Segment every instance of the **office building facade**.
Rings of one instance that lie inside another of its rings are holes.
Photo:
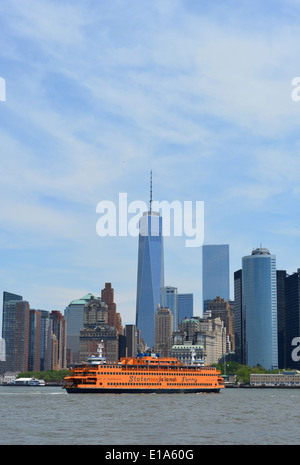
[[[276,257],[270,253],[268,249],[262,248],[258,248],[253,250],[251,255],[243,257],[242,262],[242,271],[243,277],[242,281],[243,307],[245,316],[246,352],[246,364],[250,366],[262,365],[265,369],[272,370],[278,368],[278,348],[277,325],[277,298],[276,275]]]

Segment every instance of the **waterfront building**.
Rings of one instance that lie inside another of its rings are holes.
[[[177,331],[178,327],[178,291],[176,287],[168,286],[167,286],[161,289],[161,307],[165,308],[169,308],[173,316],[173,331]]]
[[[183,344],[174,344],[171,349],[171,357],[175,357],[179,359],[183,364],[191,364],[192,361],[199,360],[204,361],[205,355],[204,342],[197,344],[193,344],[186,340]]]
[[[164,357],[169,357],[171,349],[172,342],[173,322],[173,314],[169,308],[158,307],[155,317],[155,336],[154,351]]]
[[[164,287],[164,260],[163,247],[162,218],[159,213],[152,211],[152,181],[151,181],[150,204],[150,209],[140,218],[139,229],[138,261],[137,280],[136,317],[136,325],[137,329],[141,330],[141,337],[149,347],[153,348],[154,344],[154,328],[155,314],[157,307],[160,303],[160,289]]]
[[[242,282],[243,304],[246,326],[246,364],[250,366],[260,365],[269,370],[277,369],[278,365],[278,349],[277,326],[277,299],[276,276],[276,257],[270,253],[268,249],[262,248],[258,248],[253,250],[251,255],[243,257],[242,262],[242,268],[243,278]]]
[[[208,309],[208,302],[219,296],[228,300],[230,299],[229,259],[229,244],[223,244],[219,245],[202,245],[202,283],[203,313]]]
[[[257,386],[281,386],[296,387],[300,387],[300,374],[293,371],[284,371],[283,373],[269,374],[270,373],[260,374],[250,374],[250,385]]]
[[[179,323],[185,318],[192,318],[193,316],[193,294],[191,293],[179,293],[178,296],[178,323]]]
[[[292,368],[300,371],[300,267],[296,272],[286,277],[285,287],[286,309],[286,368]]]

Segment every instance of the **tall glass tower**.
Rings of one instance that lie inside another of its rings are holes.
[[[247,365],[252,366],[260,365],[269,370],[278,368],[277,326],[277,297],[276,274],[276,259],[275,255],[271,255],[268,249],[263,248],[259,248],[252,251],[252,255],[243,257],[242,262],[242,297],[244,313],[246,325],[246,361]]]
[[[163,246],[162,223],[162,218],[158,212],[152,211],[152,172],[151,174],[150,197],[150,210],[144,213],[140,220],[139,229],[138,263],[137,280],[136,320],[136,328],[141,331],[141,336],[149,347],[154,348],[155,313],[160,302],[160,289],[164,287],[164,263]]]

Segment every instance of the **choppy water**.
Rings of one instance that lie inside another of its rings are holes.
[[[87,444],[118,445],[167,445],[236,444],[300,444],[299,434],[300,416],[300,390],[284,389],[227,389],[218,394],[143,394],[124,394],[120,395],[106,394],[72,395],[58,387],[8,387],[0,386],[0,444],[37,445],[83,445]]]

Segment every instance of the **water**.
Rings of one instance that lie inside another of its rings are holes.
[[[87,444],[118,445],[148,445],[255,444],[300,444],[299,436],[300,414],[300,389],[225,389],[219,394],[137,394],[124,394],[120,395],[108,394],[96,394],[72,395],[58,387],[10,387],[0,386],[0,445],[83,445]]]

